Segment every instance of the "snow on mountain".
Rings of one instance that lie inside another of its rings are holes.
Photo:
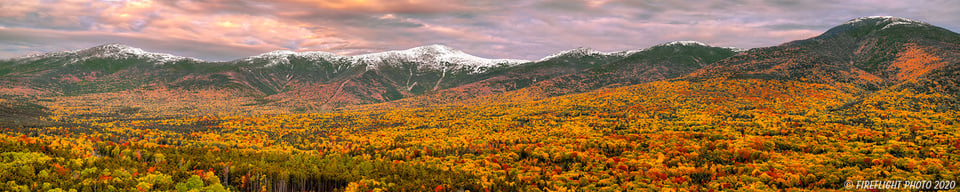
[[[647,49],[638,49],[621,51],[613,52],[603,52],[599,51],[589,48],[583,47],[579,47],[579,48],[558,52],[543,58],[539,59],[538,62],[543,61],[549,60],[555,58],[566,55],[579,56],[595,55],[606,56],[627,56],[639,52],[646,50]],[[682,46],[703,46],[708,47],[710,46],[702,42],[694,41],[675,41],[661,44],[659,44],[651,47],[664,46],[673,46],[677,45]],[[736,48],[729,48],[735,50],[739,50]]]
[[[274,51],[242,59],[240,61],[269,60],[268,66],[290,63],[288,58],[293,57],[331,60],[344,59],[349,59],[358,65],[363,64],[367,64],[367,70],[374,70],[383,65],[395,64],[404,61],[408,61],[422,63],[424,67],[435,69],[444,69],[447,67],[470,68],[477,72],[486,67],[493,67],[500,64],[513,65],[529,62],[525,60],[505,59],[490,59],[474,56],[446,46],[434,44],[402,50],[397,50],[373,53],[351,56],[338,55],[333,53],[316,51],[308,52],[297,52],[286,50],[282,50]],[[451,64],[445,67],[445,63]]]
[[[260,59],[267,59],[282,58],[292,56],[307,58],[314,58],[321,59],[319,58],[328,59],[332,59],[344,57],[340,55],[332,53],[319,51],[301,52],[297,52],[286,50],[279,50],[275,51],[269,52],[255,56],[246,58],[245,60]]]
[[[480,72],[485,69],[499,65],[516,65],[532,61],[513,59],[490,59],[478,57],[444,45],[434,44],[402,50],[396,50],[358,55],[346,56],[328,52],[317,51],[299,52],[287,50],[277,50],[237,60],[246,62],[261,61],[266,61],[265,67],[290,63],[290,58],[303,58],[317,61],[322,60],[330,61],[344,59],[351,61],[356,65],[367,64],[367,70],[374,70],[383,65],[390,65],[408,61],[422,63],[421,67],[436,69],[445,69],[452,68],[471,69],[475,72]],[[20,59],[37,59],[49,57],[59,57],[70,56],[70,63],[75,63],[90,58],[103,58],[126,59],[132,58],[147,59],[157,64],[162,64],[175,61],[188,60],[202,62],[203,60],[190,57],[182,57],[169,54],[148,52],[141,49],[121,44],[106,44],[91,48],[73,51],[54,52],[24,57]],[[587,55],[610,56],[627,56],[647,49],[628,50],[613,52],[601,52],[584,46],[579,48],[558,52],[540,59],[536,62],[544,61],[567,55],[582,57]],[[696,41],[674,41],[653,46],[671,46],[675,45],[690,46],[710,46]],[[884,19],[893,19],[899,22],[920,22],[901,18],[885,17],[877,17]],[[866,19],[877,19],[875,18],[861,18],[855,21]]]
[[[607,56],[612,55],[620,52],[609,52],[611,53],[598,51],[591,48],[585,47],[581,47],[573,49],[559,52],[558,52],[540,59],[539,58],[538,62],[542,61],[546,61],[555,58],[567,55],[574,56],[578,56],[596,55]]]
[[[671,42],[665,43],[657,45],[654,46],[672,46],[676,45],[687,46],[710,46],[706,44],[701,42],[695,41],[673,41]]]
[[[851,24],[863,22],[868,21],[884,21],[899,22],[906,23],[923,24],[927,24],[924,22],[900,17],[890,16],[869,16],[865,17],[861,17],[853,19],[843,24]]]
[[[647,49],[635,49],[631,50],[627,50],[615,52],[610,53],[610,55],[619,56],[626,56],[639,52],[646,50]]]
[[[345,57],[333,53],[317,51],[305,52],[296,52],[288,50],[277,50],[250,57],[242,59],[242,61],[266,60],[270,62],[263,66],[265,67],[273,66],[280,64],[289,64],[289,58],[292,57],[306,58],[314,60],[318,60],[322,59],[329,60],[333,60]]]
[[[452,64],[459,67],[471,67],[477,72],[484,67],[493,67],[500,64],[513,65],[530,62],[525,60],[503,59],[488,59],[474,56],[446,46],[437,44],[423,46],[402,50],[398,50],[374,53],[352,56],[358,63],[368,63],[368,70],[376,68],[385,63],[383,61],[397,60],[421,62],[427,64],[427,67],[438,69],[444,69],[444,62]]]
[[[156,64],[162,64],[175,61],[188,60],[202,62],[202,60],[190,57],[184,57],[163,53],[158,53],[148,52],[141,49],[121,44],[106,44],[90,48],[71,51],[62,51],[39,54],[7,59],[8,60],[24,60],[28,61],[54,57],[59,57],[67,59],[64,65],[80,62],[91,58],[110,59],[146,59]]]
[[[101,46],[75,51],[69,51],[66,53],[72,53],[85,58],[108,58],[119,59],[140,58],[144,58],[159,64],[176,61],[184,60],[203,61],[195,58],[175,56],[170,54],[148,52],[141,49],[121,44],[106,44]]]
[[[652,46],[652,47],[665,46],[694,46],[711,47],[710,45],[697,41],[692,41],[686,40],[688,41],[674,41],[660,44]],[[740,48],[734,47],[722,47],[722,48],[731,50],[735,52],[743,52],[749,50],[749,49]]]
[[[870,16],[866,17],[862,17],[850,20],[842,25],[863,25],[872,23],[877,26],[884,25],[880,30],[886,29],[892,26],[901,25],[909,25],[926,26],[931,24],[921,21],[904,18],[892,16]]]
[[[732,47],[722,47],[722,48],[731,50],[738,53],[745,52],[749,50],[751,50],[746,48]]]

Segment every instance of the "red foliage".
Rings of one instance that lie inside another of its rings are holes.
[[[52,166],[56,168],[57,175],[64,176],[70,173],[70,169],[62,166],[57,163],[52,164],[54,165]]]
[[[721,189],[728,189],[732,187],[732,184],[728,183],[723,183],[719,186],[721,186]]]
[[[98,178],[102,181],[107,181],[113,178],[111,177],[113,176],[103,175],[102,175]]]

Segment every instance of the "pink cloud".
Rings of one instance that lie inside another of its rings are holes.
[[[413,0],[290,0],[289,2],[306,5],[311,5],[321,9],[355,11],[381,13],[429,13],[458,12],[471,10],[475,8],[460,4],[468,1],[435,1]]]
[[[4,1],[0,3],[0,9],[4,10],[0,13],[0,17],[7,17],[18,18],[23,19],[29,12],[38,10],[43,4],[42,2],[38,1]]]
[[[696,40],[719,46],[753,47],[774,45],[788,41],[814,36],[851,18],[878,13],[926,18],[956,29],[960,19],[937,16],[957,12],[958,3],[918,2],[882,4],[856,0],[839,3],[806,2],[788,3],[750,0],[746,3],[723,1],[705,1],[694,3],[663,1],[597,0],[564,0],[545,2],[522,0],[517,1],[393,0],[289,0],[267,1],[237,0],[61,0],[54,3],[38,1],[0,1],[0,32],[40,30],[44,33],[62,35],[66,39],[77,42],[142,42],[157,43],[166,40],[179,43],[209,45],[210,53],[224,54],[213,58],[237,58],[250,55],[252,50],[291,49],[297,51],[326,51],[345,54],[355,54],[406,48],[428,44],[441,43],[481,56],[507,58],[537,59],[557,51],[584,46],[609,51],[643,48],[659,43],[677,40]],[[13,36],[1,37],[0,48],[17,49]],[[46,50],[52,46],[33,44]],[[29,38],[31,34],[18,34],[23,38]],[[194,56],[205,57],[199,50]],[[133,44],[139,47],[159,46]],[[240,50],[230,55],[229,49]],[[38,38],[44,34],[32,34]]]

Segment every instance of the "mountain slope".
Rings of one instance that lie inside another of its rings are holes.
[[[881,124],[882,120],[867,118],[882,116],[914,117],[934,111],[939,112],[960,110],[960,55],[960,34],[919,21],[895,17],[876,16],[853,19],[814,38],[795,41],[772,47],[754,49],[706,67],[681,79],[699,81],[713,79],[761,79],[785,81],[797,81],[828,85],[837,90],[853,95],[841,105],[828,106],[839,116],[857,117],[854,122],[871,125]]]
[[[197,59],[173,56],[168,54],[149,53],[139,49],[117,44],[108,44],[82,50],[51,53],[34,56],[0,61],[0,82],[7,86],[16,86],[25,88],[42,90],[47,93],[72,95],[88,93],[117,91],[137,88],[160,81],[169,81],[164,78],[176,78],[168,75],[166,71],[187,65],[203,62]],[[203,74],[208,71],[199,71]]]
[[[441,45],[432,45],[401,50],[354,56],[345,56],[322,52],[306,52],[276,51],[227,62],[210,62],[166,54],[146,52],[140,49],[118,44],[108,44],[82,50],[59,52],[0,61],[0,85],[3,89],[26,93],[52,95],[74,95],[123,91],[141,89],[153,89],[159,87],[194,90],[203,89],[224,90],[238,90],[254,97],[270,97],[274,100],[295,100],[294,105],[306,102],[316,103],[322,97],[321,103],[337,103],[337,106],[380,102],[398,99],[479,80],[475,77],[492,69],[510,67],[526,61],[503,59],[484,59]]]
[[[0,127],[37,127],[48,126],[53,123],[42,120],[39,117],[45,116],[50,114],[47,108],[41,105],[37,104],[36,99],[22,96],[8,95],[0,95]]]
[[[398,104],[426,105],[467,101],[503,101],[536,99],[613,87],[665,80],[752,79],[799,81],[830,85],[865,98],[868,93],[886,89],[909,89],[920,92],[945,91],[952,94],[960,90],[955,76],[960,70],[960,34],[919,21],[893,17],[865,17],[852,20],[813,38],[795,41],[776,46],[743,51],[727,48],[712,47],[696,42],[671,42],[640,50],[606,53],[586,48],[568,50],[531,62],[519,60],[481,58],[441,45],[430,45],[408,49],[352,56],[346,56],[323,52],[276,51],[228,62],[211,62],[159,53],[152,53],[119,44],[109,44],[82,50],[51,53],[35,56],[0,60],[0,89],[12,94],[75,95],[163,88],[191,90],[225,90],[258,100],[253,105],[269,104],[305,109],[325,109],[402,100]],[[937,105],[954,105],[948,102]]]
[[[413,96],[477,81],[488,73],[509,68],[525,61],[521,60],[495,59],[487,59],[476,57],[442,45],[430,45],[411,49],[352,56],[343,56],[313,52],[305,53],[272,54],[270,58],[260,57],[236,61],[244,67],[235,77],[268,94],[268,99],[276,100],[277,104],[308,109],[335,108],[343,106],[384,102]],[[274,62],[258,67],[255,63]]]
[[[540,60],[499,71],[493,71],[485,76],[484,80],[404,100],[384,104],[379,106],[422,106],[438,104],[451,104],[500,102],[536,100],[556,96],[590,91],[605,87],[630,85],[675,78],[685,75],[702,67],[735,54],[735,50],[731,48],[712,47],[698,42],[671,42],[640,50],[606,53],[586,48],[581,48],[560,52]]]
[[[532,92],[526,94],[535,95],[540,98],[583,92],[611,86],[623,86],[677,78],[701,68],[707,65],[732,56],[737,52],[730,48],[713,47],[697,42],[672,42],[654,46],[638,51],[617,60],[574,73],[546,80],[528,88]]]
[[[960,61],[960,35],[942,28],[918,21],[894,17],[864,17],[855,19],[831,29],[819,36],[809,39],[790,42],[778,46],[753,49],[743,54],[704,68],[690,75],[690,79],[725,78],[754,78],[792,80],[799,80],[824,83],[850,83],[862,88],[874,90],[916,78]]]
[[[579,48],[557,53],[534,62],[522,64],[523,60],[487,59],[476,57],[442,45],[432,45],[402,50],[351,56],[345,56],[323,52],[306,52],[276,51],[227,62],[211,62],[143,51],[139,49],[117,44],[110,44],[77,51],[54,53],[0,62],[4,83],[9,87],[40,90],[53,95],[73,95],[145,89],[166,88],[193,90],[227,90],[238,91],[249,97],[261,98],[260,105],[268,103],[305,109],[326,109],[353,105],[385,102],[430,93],[428,97],[440,97],[448,101],[459,101],[517,90],[526,89],[539,98],[587,91],[611,85],[626,85],[674,78],[733,54],[730,49],[716,48],[693,42],[674,42],[641,50],[606,53],[586,48]]]

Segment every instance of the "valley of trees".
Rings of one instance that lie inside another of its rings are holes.
[[[441,65],[384,57],[380,61],[354,60],[331,54],[269,54],[227,62],[204,62],[185,58],[157,63],[156,58],[129,53],[133,48],[116,45],[0,61],[0,191],[476,191],[845,191],[849,181],[960,181],[960,34],[917,21],[890,17],[857,18],[813,38],[748,51],[671,42],[635,52],[603,53],[580,48],[540,61],[514,65],[469,66],[426,59]],[[417,57],[432,58],[450,48],[434,46]]]
[[[41,119],[56,125],[3,127],[0,136],[2,190],[14,191],[457,191],[635,191],[639,190],[716,191],[739,189],[776,190],[780,189],[841,190],[846,180],[958,180],[960,162],[960,136],[956,130],[960,116],[957,110],[945,110],[951,98],[935,92],[885,92],[865,99],[824,84],[769,80],[715,80],[707,81],[663,81],[524,102],[492,102],[421,108],[388,108],[304,114],[246,114],[240,112],[198,115],[153,113],[149,106],[106,109],[114,111],[75,108],[80,101],[61,98],[35,101],[50,108],[52,114]]]

